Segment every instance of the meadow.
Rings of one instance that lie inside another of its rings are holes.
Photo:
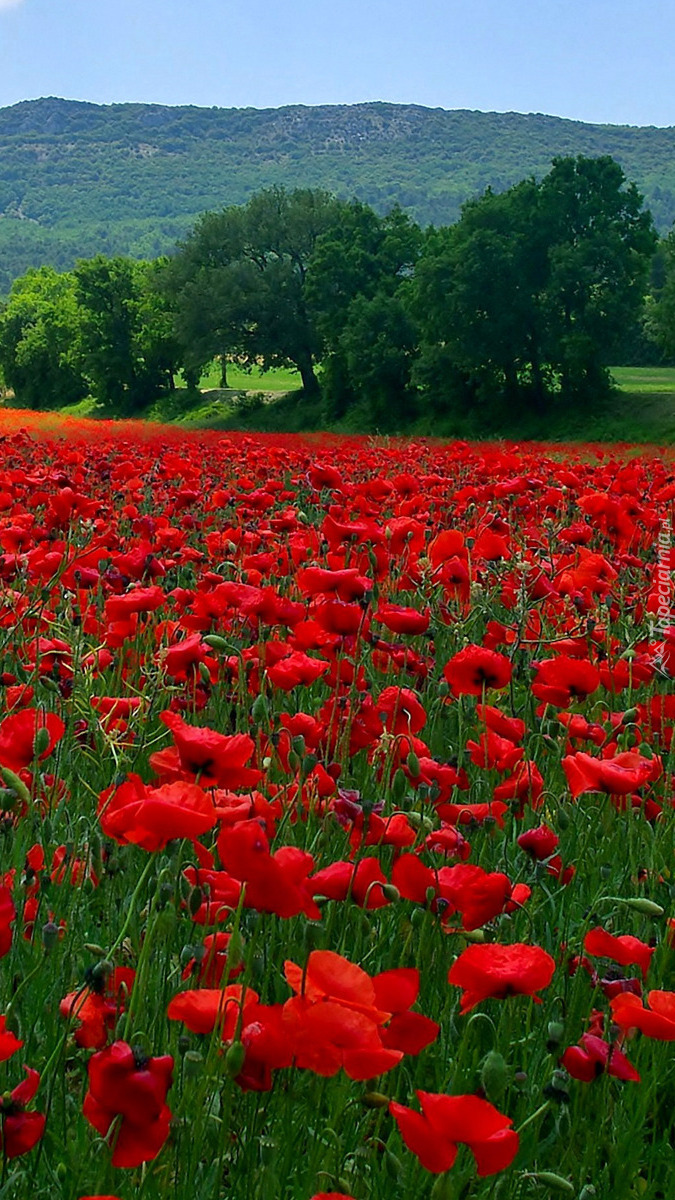
[[[671,1195],[675,1132],[675,994],[673,537],[675,462],[671,451],[645,448],[222,433],[1,410],[0,677],[4,709],[0,724],[0,1200],[218,1200],[426,1200],[665,1199]]]

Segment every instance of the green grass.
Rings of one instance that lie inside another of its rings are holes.
[[[257,367],[247,371],[229,362],[227,369],[228,390],[237,391],[257,391],[284,392],[296,389],[300,386],[300,376],[296,370],[285,368],[274,368],[264,372]],[[220,364],[214,361],[200,378],[200,389],[220,389],[221,371]],[[186,384],[179,373],[176,377],[176,386],[183,389]]]
[[[675,394],[675,367],[611,367],[611,373],[621,391],[636,394]]]

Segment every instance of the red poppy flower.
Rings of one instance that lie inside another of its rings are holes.
[[[11,893],[9,888],[0,884],[0,958],[7,954],[11,946],[12,938],[12,925],[16,916],[16,912]]]
[[[517,844],[538,861],[544,861],[553,855],[559,843],[559,837],[545,823],[518,835]]]
[[[171,1113],[166,1104],[166,1096],[172,1082],[174,1061],[171,1056],[145,1058],[123,1041],[116,1041],[109,1047],[94,1054],[89,1062],[89,1088],[84,1098],[83,1113],[87,1120],[104,1138],[115,1124],[112,1160],[113,1167],[135,1167],[156,1157],[168,1136]]]
[[[652,990],[647,995],[648,1008],[644,1007],[640,998],[630,992],[622,992],[610,1001],[613,1022],[625,1032],[636,1028],[649,1037],[664,1041],[675,1041],[675,992]]]
[[[532,664],[536,671],[536,677],[532,687],[533,694],[540,700],[558,707],[568,707],[573,701],[583,700],[600,686],[600,674],[593,664],[584,659],[572,658],[564,654]]]
[[[179,781],[152,788],[145,784],[138,775],[131,774],[123,784],[116,788],[109,788],[99,796],[99,818],[104,834],[121,843],[132,843],[152,852],[165,848],[169,841],[178,838],[197,838],[216,825],[216,810],[211,796],[196,784]]]
[[[585,792],[598,791],[616,795],[626,795],[655,778],[655,767],[660,766],[658,758],[650,760],[633,751],[618,753],[613,759],[597,759],[583,752],[563,757],[562,764],[572,796],[576,798]]]
[[[584,941],[584,948],[587,954],[612,960],[622,966],[638,965],[645,980],[654,949],[639,939],[629,935],[614,936],[600,927],[595,927],[586,934]]]
[[[198,777],[203,786],[215,786],[234,791],[255,786],[261,777],[261,772],[246,766],[255,751],[255,742],[246,734],[224,735],[208,728],[188,725],[176,712],[164,711],[159,717],[171,731],[175,746],[150,754],[150,765],[162,780],[186,779],[190,780]]]
[[[455,696],[464,694],[481,696],[484,690],[490,688],[501,689],[507,686],[511,678],[512,668],[510,660],[503,655],[479,645],[472,644],[460,651],[446,663],[443,673]]]
[[[57,714],[37,709],[25,708],[4,718],[0,725],[0,763],[16,772],[32,765],[35,757],[35,740],[40,730],[44,729],[47,735],[46,744],[38,756],[40,761],[48,756],[62,737],[65,730],[65,724]]]
[[[61,1000],[59,1007],[60,1014],[67,1020],[73,1019],[77,1023],[74,1038],[77,1045],[90,1049],[102,1049],[107,1041],[108,1032],[113,1029],[120,1014],[124,1009],[124,999],[133,986],[135,972],[132,968],[117,967],[109,974],[102,977],[99,985],[70,993]]]
[[[606,1042],[600,1037],[586,1032],[581,1038],[579,1045],[569,1047],[562,1056],[561,1063],[572,1077],[583,1082],[591,1082],[600,1075],[605,1073],[624,1081],[640,1082],[640,1075],[617,1046]]]
[[[44,1131],[46,1119],[41,1112],[26,1112],[26,1107],[34,1097],[39,1087],[40,1076],[37,1071],[24,1066],[27,1078],[8,1094],[0,1098],[0,1150],[8,1160],[18,1157],[30,1151],[42,1137]]]
[[[486,1100],[473,1095],[450,1096],[417,1091],[422,1114],[392,1101],[389,1106],[406,1146],[416,1155],[424,1168],[433,1173],[440,1174],[450,1169],[455,1161],[459,1144],[467,1145],[475,1159],[479,1176],[484,1177],[506,1169],[514,1159],[519,1147],[518,1134],[511,1128],[513,1121],[501,1113]]]
[[[459,956],[448,973],[448,982],[465,990],[461,1002],[461,1012],[466,1013],[487,997],[502,999],[514,995],[528,995],[541,1002],[533,993],[550,985],[555,969],[555,961],[546,951],[535,945],[518,943],[507,945],[485,943],[469,945]]]
[[[13,1032],[6,1029],[6,1019],[3,1014],[0,1018],[0,1062],[6,1061],[24,1045],[23,1041],[17,1039]]]

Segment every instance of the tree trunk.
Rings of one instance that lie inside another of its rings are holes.
[[[315,373],[311,357],[310,355],[297,361],[297,366],[300,372],[304,391],[309,395],[318,395],[320,390],[318,380]]]
[[[225,355],[221,355],[220,360],[221,369],[220,388],[224,389],[228,389],[227,370],[228,364]]]

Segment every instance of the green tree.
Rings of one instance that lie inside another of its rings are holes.
[[[35,409],[51,408],[76,402],[87,394],[88,386],[80,369],[80,316],[77,304],[75,279],[72,273],[59,274],[49,266],[30,270],[13,284],[6,304],[0,315],[0,363],[6,385],[11,388],[20,402]]]
[[[98,400],[121,411],[132,412],[142,407],[171,386],[179,355],[170,312],[156,284],[158,266],[122,258],[109,258],[99,255],[77,263],[75,270],[76,294],[80,312],[80,344],[82,368]]]
[[[204,214],[169,264],[164,274],[164,288],[173,305],[176,333],[184,348],[185,359],[194,369],[215,356],[236,356],[245,366],[279,367],[296,366],[307,394],[318,393],[315,365],[322,348],[321,338],[307,303],[306,293],[310,261],[319,236],[339,220],[343,205],[325,192],[305,188],[289,192],[277,186],[255,194],[245,206]]]
[[[526,180],[498,196],[490,192],[466,205],[456,226],[430,233],[410,288],[410,303],[421,329],[421,351],[416,376],[428,396],[445,405],[478,405],[492,413],[500,401],[511,411],[518,402],[544,410],[555,398],[582,403],[608,394],[611,386],[607,363],[620,330],[639,313],[656,238],[650,215],[642,209],[642,199],[633,185],[626,186],[622,169],[609,157],[594,159],[557,159],[543,181]]]
[[[380,421],[386,413],[398,419],[410,400],[410,369],[414,355],[415,336],[411,314],[404,310],[397,297],[412,275],[424,239],[420,228],[397,207],[382,218],[366,205],[356,200],[344,206],[340,220],[319,238],[311,259],[306,294],[324,349],[324,386],[333,416],[341,416],[356,399],[366,399],[376,407]]]
[[[662,242],[662,255],[660,260],[661,272],[652,294],[648,299],[646,308],[645,325],[647,336],[653,340],[668,359],[675,359],[675,229]]]

